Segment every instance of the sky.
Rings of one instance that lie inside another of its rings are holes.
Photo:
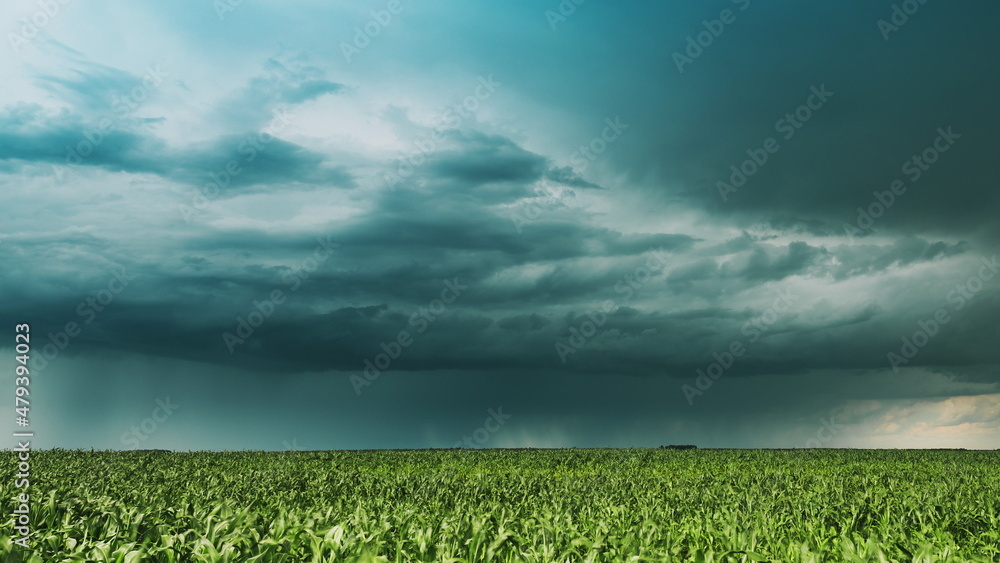
[[[1000,448],[1000,196],[997,177],[999,4],[988,0],[798,2],[747,0],[655,3],[570,0],[483,2],[201,0],[129,5],[53,0],[4,6],[0,68],[0,318],[6,327],[0,357],[15,367],[17,325],[29,324],[29,426],[35,448],[218,450],[546,447],[653,447],[674,443],[707,447]],[[6,371],[0,387],[13,395],[17,373]]]

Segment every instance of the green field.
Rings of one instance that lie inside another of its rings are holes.
[[[1000,561],[1000,451],[728,450],[632,450],[493,450],[197,453],[42,451],[32,453],[32,550],[26,553],[5,534],[0,552],[6,561],[80,561],[248,561],[271,562],[354,561],[874,561]],[[9,451],[0,463],[5,514],[11,531],[16,459]]]

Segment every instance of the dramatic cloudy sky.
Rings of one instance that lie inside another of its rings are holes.
[[[137,5],[100,2],[4,5],[0,67],[0,312],[6,333],[0,354],[14,366],[14,324],[31,323],[31,425],[38,447],[216,449],[451,447],[467,437],[466,447],[641,446],[687,443],[708,447],[1000,447],[1000,200],[997,177],[999,5],[991,0],[904,2],[895,8],[890,0],[809,3],[753,0],[692,2],[450,1],[295,2],[202,0]],[[0,385],[13,399],[14,375],[6,371]]]

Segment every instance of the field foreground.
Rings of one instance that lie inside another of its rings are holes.
[[[32,454],[31,550],[12,545],[9,533],[0,538],[0,556],[5,561],[237,562],[414,561],[832,561],[1000,562],[1000,451],[728,450],[475,450],[328,452],[242,452],[212,453],[40,451]],[[7,454],[0,463],[7,532],[12,531],[16,455]]]

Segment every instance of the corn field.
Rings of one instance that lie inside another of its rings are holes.
[[[429,561],[441,562],[486,561],[567,562],[571,561],[1000,562],[1000,451],[744,450],[596,450],[472,450],[176,453],[153,451],[118,452],[42,451],[32,453],[31,546],[27,551],[12,543],[10,533],[0,539],[2,561],[224,562]],[[8,531],[13,528],[16,456],[9,454],[0,463]]]

